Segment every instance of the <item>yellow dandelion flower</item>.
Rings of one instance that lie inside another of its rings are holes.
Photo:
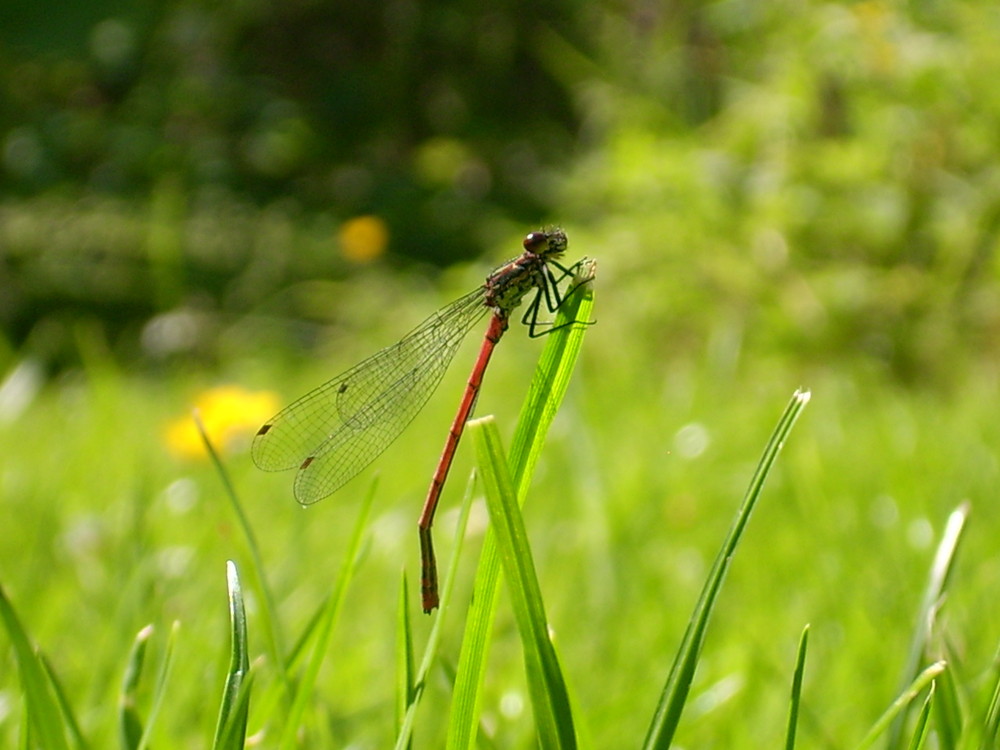
[[[231,451],[249,438],[280,406],[279,395],[268,391],[251,391],[237,385],[226,385],[209,389],[199,394],[192,406],[198,411],[199,417],[209,438],[218,451]],[[206,456],[205,447],[192,416],[188,415],[171,421],[164,428],[164,442],[169,452],[177,458],[202,458]]]
[[[387,247],[389,239],[388,227],[382,219],[373,215],[366,215],[356,217],[344,222],[341,226],[338,233],[338,240],[343,256],[350,261],[357,263],[365,263],[370,262],[383,254]]]

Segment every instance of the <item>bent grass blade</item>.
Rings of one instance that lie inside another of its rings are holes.
[[[704,641],[708,623],[736,548],[759,498],[767,477],[791,430],[810,397],[809,391],[795,391],[769,440],[740,507],[701,593],[670,671],[643,746],[647,750],[665,750],[669,747],[681,717]]]
[[[525,528],[501,445],[499,433],[492,416],[473,421],[475,443],[490,516],[522,643],[529,689],[539,745],[545,748],[576,748],[576,740],[569,697],[563,674],[548,631],[548,623]]]
[[[518,504],[523,506],[532,475],[551,423],[563,400],[581,348],[587,325],[574,325],[579,321],[590,321],[594,303],[593,280],[596,275],[596,261],[585,259],[580,262],[574,283],[580,291],[568,296],[558,312],[553,326],[556,330],[548,339],[538,364],[516,428],[508,460]],[[458,664],[447,741],[447,748],[470,748],[475,746],[491,630],[495,616],[499,589],[500,563],[494,532],[488,528],[482,549]]]

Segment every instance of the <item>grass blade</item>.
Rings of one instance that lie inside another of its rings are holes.
[[[993,688],[988,706],[982,724],[982,734],[980,745],[980,750],[991,750],[999,746],[998,739],[1000,735],[1000,658],[995,657],[992,668]]]
[[[911,684],[906,687],[892,704],[876,722],[858,746],[859,750],[870,747],[879,736],[888,729],[891,724],[904,708],[912,702],[914,698],[936,678],[946,667],[946,662],[940,661],[931,665],[921,672]]]
[[[928,581],[917,615],[908,657],[901,681],[901,686],[912,682],[925,659],[933,626],[951,575],[970,507],[968,503],[963,503],[950,515],[933,561]],[[889,730],[888,750],[899,750],[902,746],[902,734],[910,711],[907,705],[898,715]]]
[[[644,743],[647,750],[668,748],[680,719],[704,640],[709,619],[737,545],[747,524],[775,460],[802,410],[810,398],[809,391],[796,391],[781,417],[766,447],[722,548],[713,565],[687,628],[681,645],[671,669]]]
[[[938,750],[956,750],[960,747],[972,747],[971,743],[962,743],[963,732],[966,727],[978,728],[971,720],[972,714],[967,707],[967,695],[957,676],[959,659],[945,641],[945,651],[950,668],[942,673],[934,682],[934,703],[933,710],[935,734]],[[990,743],[989,748],[996,747]]]
[[[288,750],[300,746],[299,731],[307,704],[311,698],[323,660],[330,651],[330,643],[335,626],[342,608],[347,586],[352,579],[354,570],[377,484],[373,482],[361,508],[331,596],[327,600],[317,625],[313,646],[305,666],[305,671],[296,686],[291,706],[282,731],[279,747]]]
[[[487,417],[469,423],[477,449],[479,467],[483,481],[490,517],[522,642],[539,744],[544,748],[575,748],[576,744],[570,705],[563,674],[548,634],[548,624],[523,521],[501,446],[500,436],[493,418]]]
[[[87,748],[88,744],[77,721],[66,693],[54,669],[45,655],[39,652],[39,657],[54,691],[56,699],[59,704],[63,717],[66,722],[66,729],[72,745],[81,750]]]
[[[246,747],[246,717],[249,712],[250,697],[255,674],[251,672],[247,674],[241,682],[232,702],[232,709],[226,722],[222,729],[222,733],[218,747],[233,748],[237,750],[241,750]]]
[[[230,662],[217,724],[213,748],[239,750],[244,747],[249,707],[249,688],[247,684],[249,669],[246,614],[237,567],[233,561],[227,561],[227,577],[231,632],[231,645]]]
[[[284,697],[290,704],[297,689],[295,681],[292,677],[309,655],[309,649],[329,614],[332,599],[341,590],[337,588],[323,596],[316,606],[309,619],[298,635],[292,647],[287,653],[286,669],[289,676],[289,684],[294,688],[290,694],[286,692],[286,685],[282,682],[272,682],[270,686],[262,689],[256,701],[256,714],[265,718],[263,723],[267,723],[267,717],[273,717],[276,722],[283,724],[287,719],[287,710],[279,715],[275,710]],[[369,495],[366,502],[370,503],[375,496],[377,487],[377,476],[369,487]],[[356,555],[350,555],[344,560],[352,560],[349,570],[353,572]],[[369,511],[365,510],[363,516]]]
[[[274,596],[268,583],[262,558],[253,530],[226,469],[212,443],[196,410],[193,415],[196,426],[212,462],[219,476],[238,522],[250,554],[250,572],[256,588],[261,594],[263,614],[261,620],[270,658],[277,670],[286,695],[292,695],[292,686],[289,674],[290,669],[286,653]]]
[[[166,687],[172,666],[174,650],[180,626],[179,622],[175,621],[172,626],[168,636],[165,651],[155,683],[149,716],[137,746],[137,750],[145,750],[149,745],[151,733],[163,704],[166,693]]]
[[[801,700],[801,694],[808,640],[809,627],[807,624],[802,632],[798,648],[792,687],[788,725],[785,744],[786,750],[793,750],[794,748],[798,717]]]
[[[396,664],[397,686],[396,715],[397,735],[401,732],[408,708],[414,701],[415,690],[414,681],[414,658],[412,626],[409,615],[409,602],[408,581],[404,570],[402,575],[397,618],[397,635]]]
[[[441,591],[440,615],[435,618],[413,684],[413,692],[404,716],[395,745],[395,750],[405,750],[410,746],[416,711],[431,667],[437,660],[444,620],[443,613],[448,611],[460,562],[461,552],[471,508],[475,479],[474,474],[467,484],[463,501],[460,507],[460,514],[456,530],[452,553]]]
[[[555,331],[548,336],[519,419],[508,460],[518,503],[523,504],[546,434],[563,399],[582,344],[587,325],[573,325],[574,321],[589,321],[593,307],[592,280],[596,272],[596,262],[584,260],[574,283],[579,289],[567,296],[554,321]],[[476,575],[474,594],[466,624],[458,666],[446,747],[455,750],[474,747],[477,734],[485,664],[488,653],[489,634],[496,611],[500,563],[493,531],[489,529],[485,538]]]
[[[148,625],[139,631],[134,640],[126,666],[119,701],[119,735],[121,747],[127,750],[134,750],[138,747],[143,731],[143,725],[137,709],[137,692],[145,661],[149,639],[153,633],[153,625]]]
[[[563,400],[579,354],[585,333],[590,324],[594,301],[593,281],[596,275],[596,260],[584,259],[579,262],[579,270],[572,283],[572,291],[561,305],[554,323],[555,330],[549,335],[535,371],[512,441],[508,460],[519,502],[523,502],[523,496],[529,486],[549,428]]]
[[[919,750],[924,746],[929,733],[929,718],[936,690],[936,682],[932,682],[916,722],[914,733],[909,746],[909,750]]]
[[[48,750],[70,750],[67,738],[67,723],[59,703],[54,694],[55,689],[38,653],[32,646],[30,640],[5,592],[0,587],[0,616],[11,640],[17,662],[25,697],[25,706],[29,725],[36,735],[38,744]]]

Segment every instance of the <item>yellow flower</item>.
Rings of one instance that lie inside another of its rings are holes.
[[[388,244],[389,236],[388,228],[383,220],[376,216],[366,215],[353,218],[343,223],[339,229],[338,238],[342,253],[345,258],[356,263],[367,263],[381,256],[385,251]]]
[[[198,395],[193,405],[214,447],[220,451],[232,450],[241,444],[278,410],[281,403],[277,394],[267,391],[250,391],[240,386],[227,385],[209,389]],[[164,441],[169,452],[177,458],[203,458],[207,455],[203,441],[191,414],[171,421],[164,429]]]

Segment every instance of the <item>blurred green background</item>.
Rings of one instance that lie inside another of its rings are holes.
[[[159,315],[188,313],[198,320],[180,354],[216,354],[220,329],[254,312],[310,318],[306,303],[280,294],[303,279],[353,279],[358,271],[338,253],[338,229],[350,218],[374,215],[388,229],[388,266],[448,265],[518,248],[514,238],[544,220],[565,223],[585,252],[601,256],[618,293],[673,351],[700,346],[723,326],[756,352],[813,361],[860,355],[908,382],[949,377],[958,361],[994,357],[999,308],[993,247],[1000,218],[996,169],[997,106],[991,78],[995,18],[979,3],[850,4],[534,3],[479,6],[469,3],[136,3],[125,7],[88,4],[54,21],[46,5],[13,2],[1,11],[0,125],[3,129],[2,325],[10,346],[73,360],[65,324],[87,317],[127,362],[159,352],[136,345],[144,326]]]
[[[547,0],[542,2],[94,2],[75,6],[15,1],[0,5],[0,443],[0,578],[82,705],[101,706],[114,687],[129,637],[143,624],[181,619],[201,644],[223,633],[222,560],[244,554],[216,481],[184,431],[191,403],[220,410],[218,435],[254,515],[293,631],[328,588],[364,480],[306,515],[293,506],[290,476],[262,476],[249,465],[246,437],[270,412],[402,334],[439,306],[474,287],[538,225],[557,223],[570,235],[570,258],[597,257],[597,316],[528,519],[554,626],[596,747],[643,731],[699,583],[772,425],[795,386],[813,387],[814,397],[733,572],[685,742],[690,746],[759,746],[780,736],[793,648],[802,624],[812,620],[819,671],[806,730],[820,747],[856,740],[894,694],[932,545],[952,507],[970,498],[977,532],[967,544],[968,567],[950,607],[967,661],[985,666],[998,639],[995,485],[997,481],[996,365],[1000,351],[1000,88],[1000,15],[991,2],[692,2]],[[325,691],[363,685],[327,708],[329,737],[377,746],[391,736],[391,693],[379,671],[392,660],[392,611],[400,566],[414,579],[416,509],[473,354],[471,342],[425,413],[380,464],[379,516],[341,657]],[[488,376],[478,410],[512,426],[538,348],[512,327]],[[508,614],[489,720],[501,746],[522,746],[531,723],[502,700],[518,690],[516,641]],[[210,726],[201,691],[222,668],[209,648],[162,730],[168,745]],[[463,450],[446,502],[454,507],[472,452]],[[4,709],[0,719],[11,737],[18,711]],[[448,552],[446,513],[438,544]]]

